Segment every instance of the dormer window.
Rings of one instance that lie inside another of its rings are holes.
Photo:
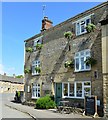
[[[36,45],[38,44],[42,44],[42,36],[39,37],[34,40],[34,50],[36,50]]]
[[[91,16],[87,16],[87,17],[81,19],[76,22],[76,35],[80,35],[86,33],[87,32],[86,29],[85,29],[88,24],[91,23]]]

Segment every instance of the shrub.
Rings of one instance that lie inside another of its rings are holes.
[[[85,61],[86,64],[89,65],[93,66],[94,65],[97,63],[97,62],[98,61],[93,58],[92,57],[88,57]]]
[[[96,29],[96,26],[94,24],[90,23],[86,26],[87,33],[88,32],[89,33],[95,30],[93,29]]]
[[[74,66],[74,61],[66,61],[64,64],[65,68],[73,68]]]
[[[42,44],[36,44],[36,49],[40,50],[41,48],[42,50]]]
[[[25,67],[24,72],[25,74],[30,73],[30,69],[26,68]]]
[[[50,96],[47,96],[39,98],[36,102],[36,108],[39,109],[46,109],[55,108],[56,105],[54,101],[52,100],[51,100]]]
[[[40,73],[41,71],[40,67],[37,67],[35,68],[36,72]]]
[[[66,32],[64,34],[65,38],[70,39],[71,39],[73,35],[71,31]]]
[[[33,49],[31,47],[27,47],[29,48],[26,48],[26,52],[33,52]]]

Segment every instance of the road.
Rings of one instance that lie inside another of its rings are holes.
[[[5,102],[6,103],[12,100],[13,100],[14,96],[14,94],[10,94],[6,93],[4,94],[0,94],[0,115],[1,117],[0,118],[31,118],[29,115],[25,113],[23,113],[14,109],[11,108],[7,106],[5,106]],[[1,108],[2,106],[2,110]],[[31,120],[33,119],[29,119]]]

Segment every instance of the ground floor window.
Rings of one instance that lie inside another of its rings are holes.
[[[33,84],[32,89],[32,98],[39,98],[40,96],[40,84]]]
[[[85,98],[83,97],[91,95],[91,82],[89,81],[85,81],[83,82],[66,83],[62,83],[62,89],[63,97],[67,97],[72,98],[70,97],[75,98]]]

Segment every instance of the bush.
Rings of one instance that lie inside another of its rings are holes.
[[[33,49],[31,47],[27,47],[29,48],[26,48],[26,52],[33,52]]]
[[[46,109],[55,108],[56,105],[54,101],[52,100],[51,100],[50,96],[47,96],[39,98],[36,102],[36,108],[39,109]]]
[[[73,35],[74,34],[70,31],[64,33],[65,38],[70,39],[71,39]]]
[[[94,24],[90,23],[86,26],[87,33],[88,32],[89,33],[93,31],[93,33],[95,28],[96,30],[96,26]]]
[[[29,73],[28,74],[30,73],[30,69],[29,68],[25,68],[24,71],[25,74]]]

